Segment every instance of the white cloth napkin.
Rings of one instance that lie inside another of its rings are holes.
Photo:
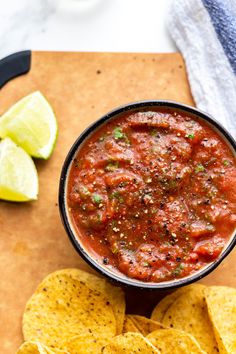
[[[236,137],[236,2],[233,0],[173,0],[168,17],[168,28],[171,35],[182,54],[185,60],[192,93],[196,104],[198,108],[210,114],[217,120],[225,126],[234,138]]]

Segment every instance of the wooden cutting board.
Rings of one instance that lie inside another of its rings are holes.
[[[0,353],[13,354],[22,341],[21,324],[21,319],[25,304],[41,279],[50,272],[65,267],[78,267],[88,270],[93,271],[78,255],[71,244],[62,226],[59,214],[57,201],[58,195],[58,184],[62,163],[70,147],[79,134],[92,122],[105,113],[117,106],[131,101],[147,99],[169,99],[192,105],[194,104],[190,91],[187,79],[184,62],[180,54],[152,54],[85,53],[33,52],[31,69],[28,74],[17,78],[9,82],[0,92],[0,115],[19,99],[35,90],[40,90],[47,98],[53,107],[59,123],[59,135],[54,153],[49,161],[36,161],[39,174],[40,188],[39,201],[22,204],[0,202],[0,339]],[[149,314],[153,306],[164,294],[159,292],[142,292],[126,289],[128,305],[128,311],[144,314]],[[208,284],[220,284],[236,286],[236,249],[214,272],[202,281]]]

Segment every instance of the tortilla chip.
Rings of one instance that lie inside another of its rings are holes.
[[[21,345],[16,354],[48,354],[47,350],[46,352],[46,347],[44,347],[41,343],[37,342],[26,342]]]
[[[63,350],[63,351],[54,348],[53,350],[45,346],[41,343],[40,342],[36,342],[30,341],[31,342],[26,342],[21,345],[16,354],[61,354],[69,354],[69,352]]]
[[[126,315],[125,317],[123,329],[123,333],[131,332],[135,332],[140,333],[139,329],[137,327],[130,317],[129,316],[131,315]]]
[[[206,354],[202,349],[194,337],[187,333],[182,331],[171,329],[161,329],[163,330],[158,330],[151,333],[146,337],[154,346],[158,348],[161,353],[168,354]]]
[[[112,337],[116,334],[116,323],[112,307],[109,301],[99,292],[88,288],[84,282],[75,279],[65,274],[56,274],[52,273],[39,285],[36,291],[27,303],[23,318],[23,332],[25,340],[34,341],[39,341],[48,346],[53,348],[66,349],[65,343],[72,337],[80,334],[93,333],[94,335],[104,337],[108,339]]]
[[[194,288],[197,292],[197,288],[201,288],[203,286],[200,284],[192,284],[178,289],[169,295],[165,296],[156,306],[153,311],[150,318],[156,321],[160,321],[161,322],[167,310],[177,298],[187,292],[188,290]]]
[[[160,354],[159,350],[154,347],[149,341],[140,334],[138,333],[132,333],[130,332],[117,336],[111,340],[111,342],[102,349],[102,353],[105,354],[120,354],[124,353],[129,354],[142,354],[155,354],[159,353]]]
[[[190,334],[194,336],[199,343],[202,349],[206,351],[209,354],[214,354],[218,353],[218,347],[214,335],[213,328],[208,315],[207,308],[205,300],[204,293],[205,286],[201,285],[200,287],[192,287],[182,295],[177,298],[173,303],[167,310],[162,321],[165,326],[185,331]]]
[[[65,345],[70,354],[96,354],[101,353],[102,348],[107,344],[108,344],[109,340],[103,337],[98,337],[91,333],[87,333],[89,334],[79,335],[69,339]]]
[[[160,323],[151,319],[147,318],[143,316],[135,315],[127,315],[127,316],[134,324],[138,329],[140,333],[144,336],[146,336],[150,333],[158,329],[161,329],[165,327]]]
[[[84,271],[79,269],[72,268],[68,269],[65,269],[55,272],[55,274],[66,274],[71,276],[82,281],[92,290],[96,290],[102,293],[104,297],[106,297],[110,302],[113,308],[113,309],[117,324],[117,334],[123,333],[122,332],[125,314],[125,296],[123,291],[121,288],[111,285],[108,281],[93,274]]]
[[[210,318],[212,322],[217,342],[221,353],[230,354],[236,354],[236,289],[228,287],[220,286],[213,286],[205,289],[204,292],[206,299],[207,306]]]
[[[44,346],[45,349],[46,347],[47,354],[70,354],[69,351],[65,350],[61,350],[56,348],[51,349],[51,348]]]

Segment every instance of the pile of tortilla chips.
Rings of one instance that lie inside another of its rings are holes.
[[[23,317],[23,332],[25,341],[18,350],[16,354],[113,354],[123,353],[166,354],[236,354],[236,289],[217,286],[209,287],[199,284],[190,285],[179,289],[164,298],[154,309],[150,319],[142,316],[125,314],[125,300],[123,291],[104,279],[78,269],[65,269],[50,274],[43,280],[27,303]]]

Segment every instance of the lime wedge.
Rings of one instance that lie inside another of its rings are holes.
[[[10,138],[32,156],[38,158],[48,159],[53,151],[57,135],[57,122],[51,106],[42,94],[38,90],[20,100],[9,109],[0,119],[0,137],[3,138],[8,137]]]
[[[5,199],[3,200],[22,202],[20,201],[36,200],[38,193],[38,177],[36,169],[34,163],[32,159],[22,148],[18,146],[9,138],[4,138],[0,143],[0,199]]]

